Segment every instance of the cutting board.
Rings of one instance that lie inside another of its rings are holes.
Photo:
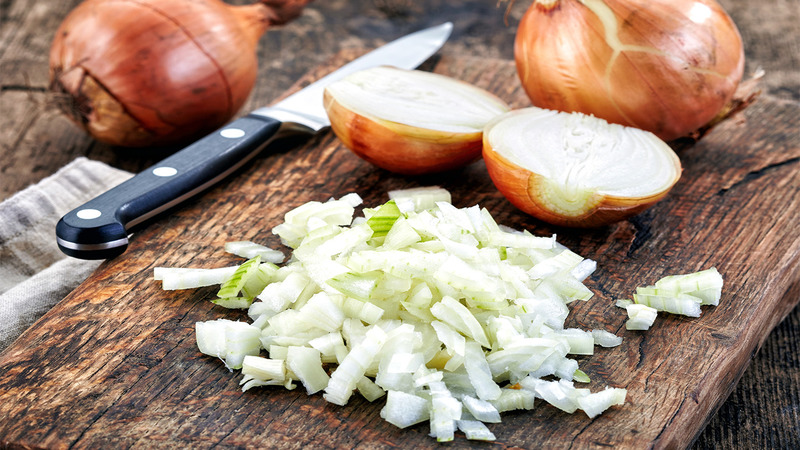
[[[0,355],[0,445],[32,447],[184,447],[299,448],[420,448],[436,446],[425,423],[402,431],[380,419],[381,399],[372,404],[355,395],[345,407],[327,404],[320,395],[308,396],[303,389],[259,388],[242,393],[238,376],[195,349],[194,322],[220,318],[244,319],[244,315],[211,305],[215,288],[166,292],[152,278],[153,267],[221,267],[241,261],[223,251],[224,242],[244,239],[280,246],[271,230],[287,211],[305,202],[358,192],[369,206],[385,202],[387,190],[437,184],[450,190],[457,206],[483,205],[503,224],[545,235],[556,234],[559,241],[599,265],[587,284],[596,294],[589,302],[573,302],[567,325],[587,329],[602,328],[623,337],[622,345],[579,358],[580,367],[592,378],[589,388],[620,387],[628,389],[628,402],[592,420],[579,412],[571,416],[537,400],[534,410],[504,414],[503,423],[490,425],[500,447],[542,448],[641,447],[670,448],[688,446],[733,388],[767,334],[800,300],[800,139],[798,106],[763,96],[739,114],[717,126],[698,142],[673,142],[684,166],[683,177],[666,199],[633,219],[595,230],[574,230],[550,227],[518,211],[494,189],[482,161],[446,174],[417,177],[396,176],[358,159],[330,133],[273,148],[227,180],[135,233],[126,254],[107,262]],[[725,283],[719,307],[705,307],[700,319],[661,314],[649,332],[625,331],[625,311],[613,305],[616,298],[629,298],[637,286],[651,284],[663,276],[713,267],[722,273]],[[426,63],[425,68],[482,86],[519,108],[528,105],[511,62],[446,54]],[[297,83],[295,90],[352,56],[346,52]],[[455,445],[486,447],[457,435]]]

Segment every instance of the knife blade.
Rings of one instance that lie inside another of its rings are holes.
[[[124,252],[128,245],[131,231],[138,225],[198,194],[234,172],[254,157],[276,139],[298,133],[315,134],[330,125],[323,103],[323,91],[328,84],[360,70],[381,65],[389,65],[409,69],[415,68],[438,51],[448,38],[452,30],[452,23],[448,22],[407,35],[384,45],[350,62],[274,105],[257,109],[182,149],[124,182],[64,215],[56,225],[56,239],[59,249],[68,256],[83,259],[110,259]]]

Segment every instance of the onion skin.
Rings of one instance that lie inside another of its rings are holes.
[[[299,15],[308,0],[265,1],[245,6],[232,6],[216,0],[86,0],[75,8],[64,20],[57,31],[50,52],[50,88],[56,95],[57,102],[66,115],[96,139],[115,146],[136,147],[184,143],[207,133],[229,121],[243,105],[254,86],[258,67],[255,50],[261,35],[271,26],[286,23]]]
[[[741,37],[733,21],[715,0],[536,0],[521,19],[515,41],[515,59],[520,79],[533,105],[544,108],[595,115],[607,121],[650,131],[666,141],[689,135],[710,122],[728,105],[742,77],[745,61]],[[597,13],[614,12],[602,21]]]
[[[424,129],[416,127],[363,116],[345,107],[326,91],[324,97],[325,108],[331,121],[331,129],[344,145],[361,158],[379,167],[392,172],[407,175],[417,175],[447,171],[466,165],[480,158],[482,149],[482,132],[466,133],[450,133],[441,131]]]

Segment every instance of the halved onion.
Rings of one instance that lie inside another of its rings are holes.
[[[396,173],[415,175],[454,169],[479,159],[481,153],[483,128],[491,119],[508,111],[509,107],[501,100],[483,89],[440,74],[382,66],[358,72],[325,87],[324,103],[334,134],[355,154],[377,166]]]
[[[578,113],[568,113],[536,108],[526,108],[507,113],[492,120],[485,129],[483,156],[493,182],[509,201],[524,212],[554,225],[576,227],[592,227],[606,225],[637,214],[662,199],[681,177],[681,165],[678,157],[668,145],[650,132],[610,123],[598,118]]]

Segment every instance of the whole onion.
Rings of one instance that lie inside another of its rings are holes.
[[[515,41],[515,58],[520,79],[533,104],[539,107],[594,115],[607,121],[650,131],[666,141],[687,135],[711,122],[730,102],[743,74],[744,58],[742,41],[736,26],[720,5],[715,0],[535,0],[520,22]]]
[[[96,139],[113,145],[133,147],[179,143],[209,132],[230,120],[245,102],[254,85],[257,69],[256,47],[261,36],[270,26],[286,23],[299,15],[308,0],[265,0],[245,6],[232,6],[217,0],[86,0],[75,8],[64,20],[56,32],[50,54],[51,90],[57,93],[58,104],[67,115]]]

